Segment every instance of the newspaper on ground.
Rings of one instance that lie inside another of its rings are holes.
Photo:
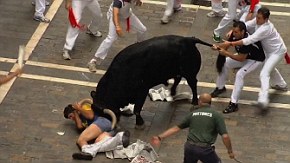
[[[192,99],[192,94],[189,92],[183,92],[176,95],[172,97],[169,90],[164,89],[166,88],[161,87],[160,88],[156,90],[157,89],[150,89],[149,91],[149,95],[152,101],[171,101],[175,100],[173,101],[182,100],[188,100]]]
[[[157,161],[158,156],[154,149],[149,143],[145,142],[142,141],[138,139],[136,142],[130,145],[126,148],[121,148],[111,151],[106,152],[106,157],[113,159],[119,158],[124,159],[126,158],[132,162],[130,163],[152,163],[156,161]]]
[[[155,162],[157,158],[157,154],[155,153],[156,152],[151,150],[154,148],[146,148],[146,147],[130,162],[133,163],[155,163]]]
[[[171,95],[170,96],[170,91],[165,89],[166,88],[161,87],[160,88],[156,90],[157,89],[149,89],[149,95],[152,101],[173,101],[173,99]]]

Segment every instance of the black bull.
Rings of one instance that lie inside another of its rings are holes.
[[[130,103],[135,104],[134,109],[134,113],[136,116],[136,127],[143,127],[144,121],[140,114],[142,108],[149,90],[151,88],[157,85],[167,83],[168,79],[174,78],[175,82],[171,89],[172,94],[175,94],[176,87],[183,76],[186,79],[192,91],[193,97],[192,104],[196,105],[198,103],[197,94],[197,81],[196,77],[200,69],[201,63],[201,56],[199,51],[195,45],[198,43],[209,46],[213,45],[192,37],[186,37],[170,35],[168,36],[154,37],[154,38],[128,46],[116,55],[104,76],[100,80],[95,91],[91,91],[91,95],[93,99],[92,109],[99,110],[107,108],[113,111],[119,120],[120,114],[121,116],[120,108],[122,108]]]

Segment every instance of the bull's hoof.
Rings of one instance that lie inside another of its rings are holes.
[[[135,125],[135,129],[140,130],[144,130],[145,128],[145,124],[141,125]]]

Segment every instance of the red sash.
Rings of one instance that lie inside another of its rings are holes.
[[[129,16],[126,20],[127,26],[126,31],[129,32],[130,30],[130,18]]]
[[[73,10],[72,8],[69,8],[69,18],[68,16],[71,25],[73,28],[77,28],[76,27],[80,29],[81,30],[85,30],[86,28],[84,24],[81,24],[77,23],[77,22],[74,15]]]
[[[290,57],[286,51],[285,56],[286,57],[284,57],[286,61],[287,64],[290,64]]]

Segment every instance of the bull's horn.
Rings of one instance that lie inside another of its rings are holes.
[[[112,124],[111,128],[114,129],[116,125],[117,121],[116,115],[113,113],[115,112],[113,112],[109,109],[105,109],[102,111],[106,114],[110,115],[112,119]],[[80,101],[79,102],[79,103],[81,106],[86,103],[93,104],[93,101],[91,99],[87,98],[88,99],[84,99]]]
[[[116,125],[117,119],[115,113],[109,109],[104,109],[103,112],[111,116],[112,120],[112,124],[111,128],[114,129]]]
[[[93,101],[91,99],[87,98],[85,99],[84,99],[80,101],[79,102],[79,103],[81,106],[86,103],[93,104]]]

